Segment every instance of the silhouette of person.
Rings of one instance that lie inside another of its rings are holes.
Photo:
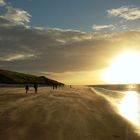
[[[53,91],[54,89],[54,84],[52,85],[53,87]]]
[[[26,93],[27,95],[29,88],[29,86],[27,85],[25,87]]]
[[[58,85],[57,84],[53,84],[53,90],[58,88]]]
[[[56,84],[55,84],[55,85],[56,90],[58,85]]]
[[[36,94],[38,90],[38,85],[36,84],[34,84],[34,89]]]

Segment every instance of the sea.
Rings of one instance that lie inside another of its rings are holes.
[[[136,132],[140,134],[140,91],[136,90],[121,90],[123,91],[117,90],[112,90],[99,87],[92,87],[91,89],[92,91],[106,99],[114,108],[116,112],[131,123],[135,128]]]

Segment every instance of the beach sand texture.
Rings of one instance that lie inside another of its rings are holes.
[[[73,87],[71,88],[67,87],[56,90],[49,88],[41,87],[39,90],[38,94],[35,94],[32,88],[26,96],[24,88],[1,88],[0,91],[0,140],[140,140],[140,137],[134,132],[133,128],[129,122],[116,113],[112,107],[107,100],[93,92],[87,87]]]

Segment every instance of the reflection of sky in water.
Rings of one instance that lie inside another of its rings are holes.
[[[120,102],[120,104],[118,106],[120,113],[120,114],[128,120],[132,122],[134,124],[138,126],[140,125],[139,118],[139,97],[137,92],[135,91],[128,91],[123,93],[125,94],[125,95]]]

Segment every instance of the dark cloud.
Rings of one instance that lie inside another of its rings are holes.
[[[140,33],[139,31],[131,31],[119,33],[90,33],[82,32],[75,30],[67,30],[52,28],[53,29],[35,28],[23,26],[19,26],[5,26],[0,29],[0,60],[3,67],[8,68],[20,70],[32,71],[39,72],[44,71],[55,72],[78,71],[82,70],[84,71],[93,69],[95,70],[100,69],[106,66],[109,59],[115,54],[125,47],[131,49],[131,48],[135,42],[139,42],[138,36]],[[131,42],[131,46],[126,46],[130,42]],[[131,41],[125,41],[129,38]]]
[[[98,75],[100,71],[109,65],[109,61],[123,50],[140,50],[139,43],[140,45],[140,30],[127,31],[123,32],[83,32],[79,30],[65,29],[53,28],[31,27],[27,24],[30,22],[31,15],[27,11],[10,6],[2,0],[0,2],[3,3],[4,13],[0,17],[0,68],[8,69],[36,74],[45,74],[50,76],[58,80],[63,80],[68,82],[70,78],[75,77],[79,78],[73,78],[75,83],[78,83],[78,80],[82,78],[86,82],[90,83],[94,82],[85,80],[85,74],[88,80],[89,78],[98,80]],[[104,25],[96,27],[96,29],[113,28],[113,25]]]

